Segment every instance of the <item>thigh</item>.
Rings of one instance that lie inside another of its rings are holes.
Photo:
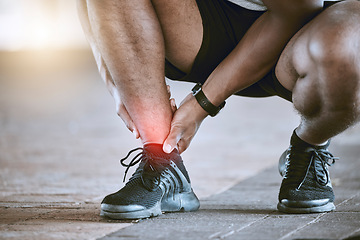
[[[351,33],[348,39],[352,38],[356,42],[358,38],[354,34],[358,35],[359,23],[353,19],[358,19],[360,3],[359,1],[352,1],[350,0],[337,3],[326,9],[305,26],[291,39],[282,53],[277,64],[275,72],[280,83],[288,90],[293,91],[298,82],[305,85],[316,84],[313,80],[317,78],[316,76],[309,76],[313,73],[316,73],[314,58],[314,54],[318,54],[321,49],[322,53],[331,53],[332,49],[334,45],[340,45],[334,41],[338,39],[339,35],[342,39],[346,39],[345,34]],[[313,79],[310,83],[308,79]]]
[[[175,66],[184,72],[189,72],[202,43],[203,33],[202,19],[197,5],[196,0],[153,0],[152,2],[160,22],[163,32],[165,43],[166,58]]]

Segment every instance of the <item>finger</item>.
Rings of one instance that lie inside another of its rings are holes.
[[[136,139],[140,138],[140,135],[138,130],[136,130],[138,129],[134,127],[132,133],[134,134],[135,138]]]
[[[180,139],[177,145],[178,146],[178,150],[180,154],[182,153],[188,148],[189,144],[188,142],[182,139]]]
[[[171,98],[170,101],[171,109],[173,113],[175,113],[177,109],[176,103],[174,98]]]
[[[163,146],[163,151],[167,153],[171,153],[177,145],[177,144],[181,138],[182,134],[182,132],[181,128],[174,126],[176,127],[172,127],[168,136],[165,140]]]
[[[115,101],[116,107],[116,111],[118,115],[123,121],[128,129],[133,133],[136,139],[140,138],[140,136],[139,132],[136,127],[133,121],[125,107],[125,106],[121,101],[120,95],[114,85],[112,85],[111,89],[110,87],[111,93]],[[109,85],[114,84],[110,82]]]
[[[167,92],[169,96],[170,99],[171,96],[171,92],[170,87],[171,86],[167,85]]]
[[[122,119],[126,126],[134,135],[137,140],[140,136],[139,132],[136,127],[129,114],[126,109],[124,105],[120,103],[121,104],[117,104],[117,112],[118,116]]]

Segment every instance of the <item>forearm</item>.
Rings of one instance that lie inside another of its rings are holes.
[[[300,27],[309,20],[312,16],[318,12],[321,6],[321,0],[297,0],[294,6],[286,0],[262,0],[266,4],[268,1],[271,10],[261,16],[251,27],[233,51],[222,61],[205,82],[203,90],[208,99],[215,105],[220,105],[227,98],[234,93],[247,87],[259,80],[274,66],[282,50],[288,41]],[[191,140],[194,136],[202,121],[208,114],[198,103],[193,96],[188,95],[174,116],[171,131],[164,144],[166,149],[172,150],[178,144],[180,152],[184,151],[189,145]],[[288,5],[293,9],[287,13]],[[300,4],[304,4],[303,8],[298,8]]]
[[[251,27],[236,47],[218,66],[209,77],[203,86],[203,90],[208,98],[213,104],[218,105],[231,95],[247,87],[260,80],[275,65],[278,58],[289,39],[299,30],[307,20],[317,12],[315,8],[307,14],[303,14],[298,16],[283,16],[276,12],[269,11],[263,14]]]

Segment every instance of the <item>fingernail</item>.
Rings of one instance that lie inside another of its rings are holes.
[[[132,129],[134,130],[132,132],[136,139],[137,139],[137,134],[136,130]]]
[[[172,149],[171,145],[167,144],[164,146],[164,152],[169,153],[171,153]]]

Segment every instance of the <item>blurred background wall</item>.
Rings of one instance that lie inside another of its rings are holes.
[[[71,0],[0,0],[0,50],[5,51],[10,51],[44,49],[85,48],[87,44],[77,17],[76,8],[76,1]]]

